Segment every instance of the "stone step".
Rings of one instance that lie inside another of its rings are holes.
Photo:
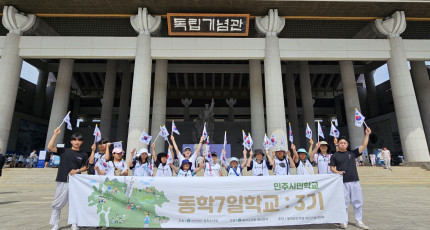
[[[387,170],[380,167],[358,167],[359,176],[362,183],[375,184],[379,183],[384,184],[391,184],[416,183],[420,184],[425,183],[430,183],[430,171],[427,171],[419,167],[408,167],[398,166],[393,168],[393,170]],[[57,173],[57,168],[35,168],[31,169],[23,168],[4,168],[2,177],[0,177],[0,185],[25,185],[29,184],[38,185],[50,185],[55,184],[55,180]],[[247,176],[251,175],[251,172],[245,171],[243,175]],[[202,176],[204,172],[200,171],[197,176]],[[295,174],[295,169],[293,169],[291,173]],[[222,175],[226,175],[225,169]],[[317,171],[316,167],[314,171]]]

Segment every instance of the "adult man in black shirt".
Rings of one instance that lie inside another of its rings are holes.
[[[338,142],[337,151],[331,158],[330,164],[330,168],[332,172],[337,173],[343,176],[345,199],[346,210],[346,214],[347,218],[348,216],[348,209],[350,202],[354,209],[355,217],[357,221],[357,227],[364,229],[369,229],[362,221],[362,207],[363,201],[362,192],[359,180],[355,159],[361,155],[366,148],[369,140],[369,136],[371,133],[371,129],[367,128],[365,132],[365,137],[361,145],[356,149],[352,151],[347,150],[349,144],[345,137],[340,138]],[[340,224],[340,228],[347,228],[348,220],[345,222]]]
[[[59,230],[59,225],[61,210],[68,202],[68,176],[72,176],[87,170],[88,159],[88,155],[84,152],[79,150],[83,142],[83,136],[80,134],[73,134],[70,139],[70,143],[72,144],[72,148],[58,148],[54,146],[55,141],[60,132],[60,127],[58,127],[54,130],[54,134],[48,144],[48,149],[56,155],[60,155],[60,164],[58,168],[57,176],[56,181],[57,182],[56,187],[54,198],[52,205],[52,212],[50,222],[53,226],[52,230]],[[72,225],[72,230],[76,230],[79,229],[74,222]]]

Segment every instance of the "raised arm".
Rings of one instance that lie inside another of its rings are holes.
[[[105,159],[107,163],[110,159],[110,149],[111,143],[109,142],[105,144],[106,146]]]
[[[95,159],[94,161],[95,156],[94,156],[96,148],[96,144],[94,143],[91,147],[91,151],[92,149],[91,154],[89,160],[89,164],[92,164],[90,165],[94,164]]]
[[[179,168],[176,167],[176,165],[175,167],[173,163],[170,163],[169,165],[176,174],[178,174]]]
[[[270,154],[269,155],[269,150],[265,150],[265,152],[267,156],[269,163],[273,168],[274,165],[274,161]],[[273,152],[272,153],[273,155]]]
[[[308,153],[310,154],[309,160],[312,162],[314,161],[314,157],[316,153],[320,147],[320,143],[318,142],[312,152]]]
[[[200,162],[199,167],[198,167],[194,169],[194,173],[197,174],[197,172],[198,172],[203,169],[204,169],[205,165],[204,162],[204,158],[206,157],[202,157],[201,161]]]
[[[241,167],[242,169],[246,167],[247,161],[247,152],[245,148],[244,147],[243,156],[243,161],[241,165]]]
[[[172,142],[174,148],[176,152],[177,157],[178,155],[179,153],[180,155],[180,150],[179,150],[177,145],[175,141],[175,139],[172,133],[170,140],[171,138]],[[172,150],[172,154],[176,154],[173,152]]]
[[[309,139],[310,145],[308,152],[310,154],[311,153],[313,149],[313,145],[314,143],[313,139]]]
[[[334,139],[334,143],[336,151],[337,153],[339,151],[338,140],[335,136]]]
[[[290,167],[291,168],[295,168],[295,164],[293,159],[291,155],[291,151],[288,150],[286,154],[287,154],[287,157],[289,161]]]
[[[369,135],[371,134],[371,129],[368,127],[367,127],[365,132],[365,136],[363,141],[361,145],[360,147],[359,145],[359,153],[361,154],[367,147],[369,139]]]
[[[136,154],[136,150],[134,147],[131,152],[130,157],[128,162],[128,166],[131,168],[134,166],[133,161],[134,158]]]
[[[252,160],[253,153],[252,149],[250,152],[250,156],[247,162],[246,166],[249,167],[250,167],[250,164]],[[247,150],[245,149],[244,149],[245,151]]]
[[[194,152],[198,157],[200,155],[200,151],[204,140],[204,136],[201,136],[199,144],[195,152]]]
[[[157,162],[157,156],[155,148],[155,143],[152,143],[151,147],[152,149],[152,154],[154,157],[154,162]]]
[[[293,157],[293,162],[296,163],[300,160],[299,159],[298,154],[296,150],[296,146],[293,144],[291,144],[291,148],[293,152],[293,155],[292,159]]]
[[[48,148],[51,152],[56,153],[57,153],[57,148],[55,145],[54,147],[55,141],[57,137],[60,133],[61,132],[60,127],[57,127],[54,131],[54,133],[52,137],[48,143]]]

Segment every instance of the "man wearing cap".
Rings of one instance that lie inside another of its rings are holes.
[[[197,157],[199,154],[204,140],[204,136],[201,137],[200,140],[199,144],[195,152],[193,153],[192,154],[192,149],[189,147],[184,147],[183,152],[183,154],[180,152],[178,147],[175,141],[175,139],[173,135],[171,135],[171,138],[174,149],[175,147],[176,154],[178,158],[179,162],[181,162],[185,159],[188,159],[191,164],[191,169],[195,170],[195,165]]]
[[[362,221],[362,211],[363,199],[361,187],[355,162],[355,159],[359,157],[363,152],[366,148],[369,140],[369,136],[371,133],[371,129],[366,127],[365,137],[361,145],[356,149],[348,152],[349,143],[345,137],[340,138],[338,142],[338,151],[331,156],[330,167],[331,171],[338,174],[343,175],[344,191],[345,197],[345,201],[347,216],[348,217],[348,209],[350,202],[354,209],[355,217],[357,221],[357,227],[364,229],[369,229]],[[347,228],[348,219],[345,222],[340,224],[340,228]]]
[[[274,164],[272,159],[268,153],[268,150],[266,150],[268,161],[267,161],[263,159],[264,155],[263,150],[259,149],[255,149],[255,160],[253,160],[252,155],[253,157],[253,153],[252,149],[250,152],[250,157],[248,160],[247,165],[247,169],[248,171],[252,170],[252,175],[255,176],[269,176],[269,170],[272,170],[273,164]]]
[[[332,174],[334,173],[330,170],[330,166],[329,165],[332,154],[327,153],[330,151],[330,147],[326,141],[322,141],[316,144],[316,148],[312,151],[314,155],[317,151],[316,159],[315,160],[318,167],[318,173],[321,174]]]
[[[272,152],[272,156],[274,160],[273,171],[276,176],[289,175],[291,174],[291,168],[294,168],[295,166],[293,158],[291,157],[291,153],[289,150],[285,151],[285,149],[281,147],[279,147],[276,149],[277,150]],[[296,156],[296,148],[294,144],[291,144],[291,148],[294,153],[294,156]]]
[[[152,176],[151,164],[150,160],[151,156],[148,152],[147,148],[141,148],[136,155],[136,149],[132,149],[131,156],[128,163],[130,169],[132,169],[134,177],[135,176]]]

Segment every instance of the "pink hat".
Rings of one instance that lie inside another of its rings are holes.
[[[117,153],[121,153],[122,155],[123,151],[121,148],[114,148],[112,152],[113,154]]]

